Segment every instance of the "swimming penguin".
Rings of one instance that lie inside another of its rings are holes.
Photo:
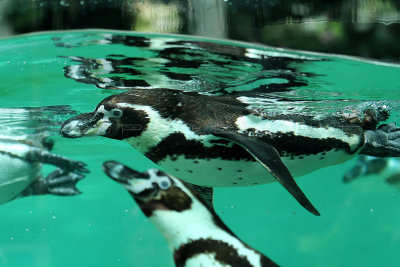
[[[241,241],[222,221],[201,197],[187,184],[180,180],[157,169],[151,169],[142,173],[114,161],[108,161],[103,164],[103,169],[108,176],[124,186],[148,218],[161,232],[166,239],[172,251],[176,266],[184,266],[188,267],[207,266],[255,267],[278,266],[270,259]]]
[[[64,157],[52,153],[47,150],[48,141],[44,139],[39,141],[26,139],[21,140],[15,139],[8,139],[0,138],[0,205],[17,198],[32,195],[52,194],[55,195],[73,195],[81,193],[74,185],[80,180],[84,178],[84,173],[90,172],[85,167],[85,163],[78,161],[73,161]],[[41,174],[41,163],[57,166],[58,168],[44,178]]]
[[[94,112],[81,114],[64,122],[60,132],[64,137],[75,138],[86,136],[101,136],[126,141],[150,159],[167,171],[194,185],[208,200],[212,199],[212,187],[225,186],[242,186],[268,183],[277,180],[294,196],[301,205],[315,215],[319,213],[296,184],[293,177],[298,177],[327,166],[340,163],[349,159],[360,153],[379,156],[400,156],[400,129],[393,125],[383,125],[376,129],[377,124],[389,116],[384,109],[376,113],[367,111],[363,120],[338,116],[332,116],[320,119],[303,114],[271,116],[253,108],[243,98],[227,95],[217,96],[159,88],[150,90],[136,89],[107,97],[97,105]]]
[[[385,182],[400,189],[400,158],[380,158],[369,156],[362,155],[359,156],[355,165],[348,171],[344,174],[343,178],[343,182],[348,183],[354,180],[365,176],[374,175],[378,175],[385,180]]]
[[[74,185],[80,180],[84,178],[85,174],[89,172],[86,168],[84,163],[79,161],[74,161],[59,155],[50,152],[54,145],[53,140],[49,139],[49,133],[52,127],[60,123],[56,121],[60,119],[65,115],[77,114],[71,111],[68,106],[50,106],[46,107],[8,108],[0,108],[0,205],[17,198],[32,195],[52,194],[55,195],[73,195],[81,193]],[[42,164],[48,164],[58,167],[45,177],[42,177]]]

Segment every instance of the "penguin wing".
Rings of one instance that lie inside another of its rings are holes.
[[[210,127],[203,128],[203,132],[229,140],[241,146],[259,162],[263,167],[267,169],[286,190],[305,208],[313,214],[319,216],[320,214],[297,185],[292,175],[282,161],[276,149],[272,146],[268,144],[239,133],[225,130],[220,128]]]

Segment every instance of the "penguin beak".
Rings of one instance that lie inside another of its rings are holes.
[[[103,124],[101,119],[104,116],[100,113],[90,112],[92,113],[84,113],[76,116],[65,121],[60,130],[60,134],[64,137],[71,138],[76,138],[84,136],[93,135],[98,135],[97,133]]]
[[[148,174],[139,172],[128,167],[118,162],[114,161],[107,161],[103,163],[103,170],[109,177],[118,182],[125,185],[131,185],[133,184],[132,180],[138,179],[139,180],[148,180],[149,178]]]
[[[128,191],[136,200],[139,199],[142,201],[146,201],[150,200],[160,192],[160,188],[156,182],[152,181],[148,172],[144,172],[142,173],[132,169],[122,164],[115,161],[108,161],[103,163],[103,171],[111,178],[119,183],[125,187]]]

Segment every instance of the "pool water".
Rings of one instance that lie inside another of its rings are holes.
[[[0,108],[66,105],[79,113],[92,111],[103,98],[134,86],[148,88],[163,87],[218,95],[229,94],[242,94],[254,101],[254,108],[273,113],[293,113],[304,112],[318,116],[346,113],[360,115],[365,108],[375,109],[383,105],[391,110],[390,122],[396,122],[399,112],[400,86],[400,65],[363,59],[285,50],[242,43],[175,35],[158,35],[96,30],[53,32],[25,35],[0,40]],[[283,266],[398,266],[398,252],[400,248],[400,191],[376,176],[360,179],[348,184],[342,183],[342,175],[354,165],[354,160],[343,164],[322,169],[297,180],[298,184],[321,213],[321,217],[315,217],[302,208],[278,183],[238,188],[216,188],[215,195],[216,210],[223,220],[241,239]],[[105,160],[117,160],[142,171],[155,165],[124,142],[98,137],[74,139],[66,139],[58,136],[58,127],[51,127],[51,137],[56,141],[53,152],[87,163],[91,173],[77,185],[83,194],[71,197],[40,196],[18,199],[0,206],[0,266],[173,266],[173,259],[163,238],[145,217],[125,189],[107,177],[100,169]],[[42,173],[47,174],[52,168],[45,165]]]

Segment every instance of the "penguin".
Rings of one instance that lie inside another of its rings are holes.
[[[379,158],[371,156],[361,155],[357,158],[356,164],[349,170],[343,175],[343,183],[349,183],[364,176],[377,175],[383,179],[388,185],[394,186],[398,189],[400,189],[400,159],[396,158]]]
[[[201,197],[186,183],[158,169],[150,169],[142,173],[114,161],[108,161],[103,164],[103,171],[112,179],[123,185],[149,219],[160,230],[171,248],[176,267],[213,266],[249,267],[254,266],[279,266],[270,259],[258,251],[252,248],[239,239],[222,221]]]
[[[42,128],[56,121],[46,121],[45,113],[50,111],[53,117],[56,111],[65,111],[63,107],[56,107],[35,108],[4,108],[0,109],[1,118],[0,135],[0,205],[21,197],[36,195],[50,194],[57,195],[75,195],[81,193],[76,187],[76,183],[84,178],[89,171],[85,168],[86,164],[80,161],[75,161],[59,155],[50,152],[54,145],[54,141],[48,137],[48,132]],[[49,164],[57,167],[45,177],[42,176],[42,164]]]
[[[334,115],[324,118],[320,118],[305,114],[286,114],[268,115],[263,111],[251,107],[244,97],[228,95],[212,95],[161,88],[156,89],[135,89],[107,97],[99,103],[93,112],[80,114],[65,121],[60,130],[61,135],[68,138],[77,138],[87,136],[101,136],[125,141],[170,173],[192,184],[208,201],[212,201],[213,187],[230,186],[244,186],[269,183],[276,180],[281,183],[298,202],[315,216],[320,214],[297,185],[293,179],[321,168],[343,162],[352,158],[359,153],[378,156],[400,156],[400,129],[392,124],[385,124],[377,127],[380,121],[386,120],[389,116],[388,111],[383,108],[377,111],[366,110],[364,119]]]
[[[0,183],[0,205],[17,198],[33,195],[53,194],[54,195],[75,195],[81,192],[74,186],[77,182],[84,178],[84,174],[89,172],[85,167],[85,163],[78,161],[74,161],[48,151],[41,141],[39,144],[26,139],[20,140],[0,139],[0,168],[1,172]],[[59,167],[43,178],[41,174],[42,164],[50,164]]]

